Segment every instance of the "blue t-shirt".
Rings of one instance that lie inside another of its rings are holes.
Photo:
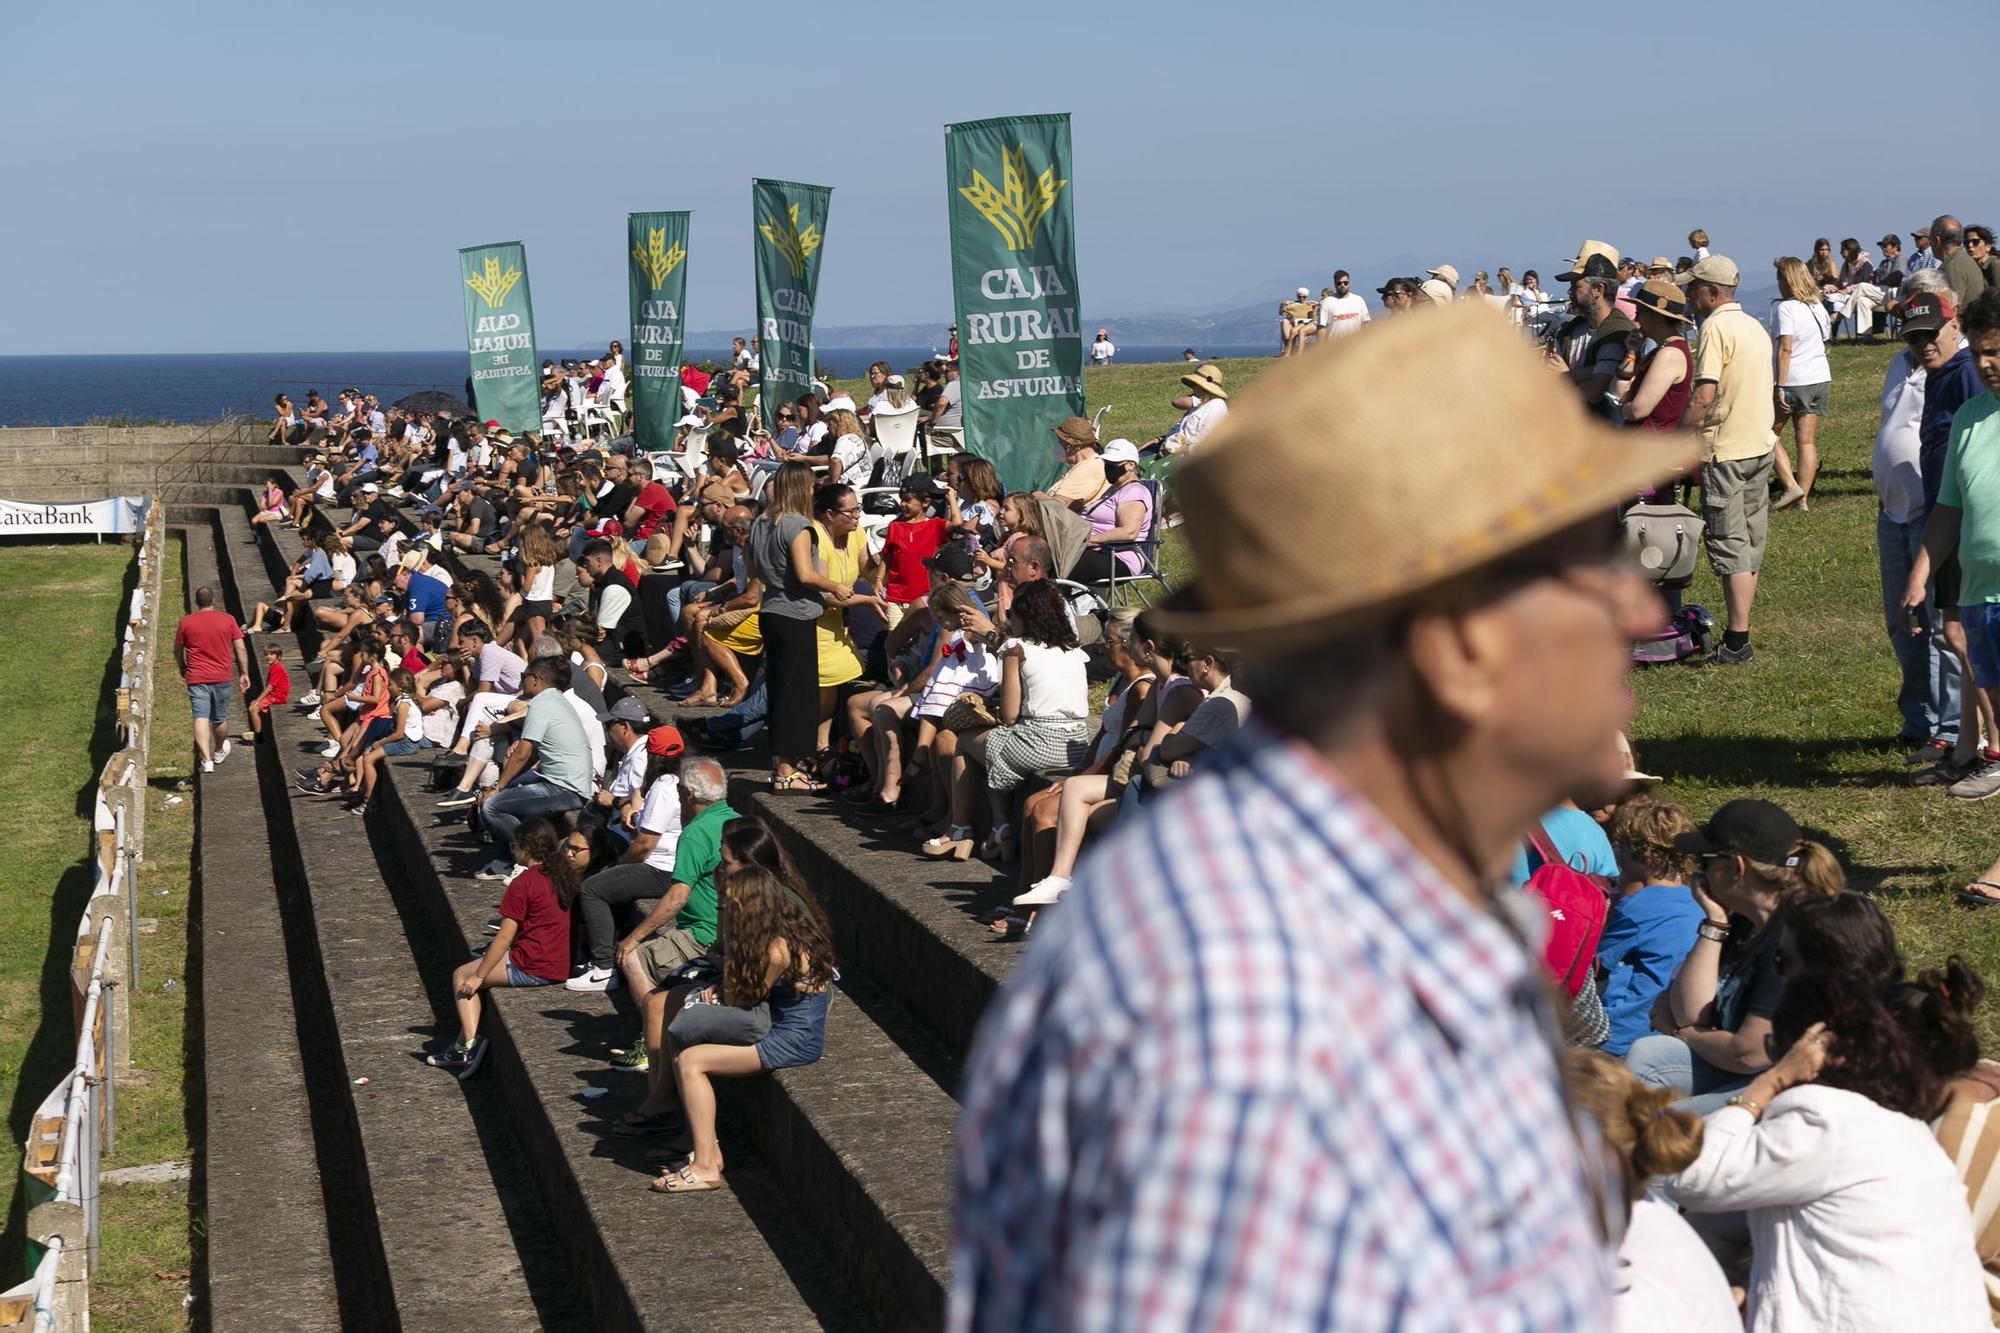
[[[1943,475],[1953,416],[1963,405],[1984,392],[1984,385],[1977,372],[1968,346],[1961,346],[1955,355],[1936,371],[1927,373],[1919,427],[1919,460],[1923,489],[1927,506],[1936,503]]]
[[[1687,887],[1679,885],[1648,885],[1612,903],[1596,955],[1605,972],[1601,993],[1611,1032],[1602,1049],[1621,1057],[1635,1040],[1650,1032],[1650,1009],[1694,944],[1704,913]]]
[[[1618,864],[1608,839],[1594,819],[1584,811],[1565,806],[1547,813],[1540,821],[1549,839],[1571,868],[1587,874],[1603,876],[1615,882],[1619,874]],[[1525,841],[1516,851],[1509,878],[1516,887],[1526,884],[1531,872],[1527,847]]]
[[[412,571],[408,581],[405,597],[406,610],[411,613],[421,613],[426,623],[434,622],[446,614],[445,598],[446,592],[445,586],[438,580],[426,574]]]

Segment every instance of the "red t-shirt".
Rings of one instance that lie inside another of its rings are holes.
[[[923,562],[937,552],[945,539],[948,529],[944,519],[932,518],[913,523],[899,519],[888,524],[885,533],[884,559],[887,571],[885,598],[891,602],[906,604],[926,599],[930,589],[929,574]]]
[[[640,491],[635,502],[643,511],[633,535],[638,539],[650,537],[674,511],[676,507],[671,495],[665,486],[657,481],[650,481]]]
[[[272,704],[284,704],[289,702],[289,691],[290,685],[289,674],[280,662],[269,663],[265,678],[266,688],[269,693],[268,702]]]
[[[234,682],[236,675],[232,646],[243,639],[240,625],[226,613],[212,607],[193,612],[179,621],[174,638],[175,648],[185,650],[186,669],[184,679],[187,684],[217,684]]]
[[[414,675],[420,673],[430,665],[429,659],[416,647],[412,647],[405,654],[399,664]]]
[[[527,974],[552,981],[564,981],[569,977],[571,913],[560,905],[545,873],[537,866],[526,869],[509,883],[499,907],[500,916],[519,922],[518,936],[507,957],[514,967]]]

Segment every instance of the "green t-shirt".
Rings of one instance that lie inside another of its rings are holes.
[[[1965,403],[1953,416],[1938,503],[1960,509],[1962,516],[1957,552],[1962,572],[1961,607],[2000,602],[2000,400],[1989,390]]]
[[[536,747],[535,769],[543,778],[588,800],[593,792],[592,766],[588,740],[574,706],[561,690],[546,687],[528,702],[521,736]]]
[[[689,931],[705,948],[713,945],[718,927],[718,900],[714,877],[719,860],[723,826],[739,816],[724,800],[705,808],[684,826],[676,846],[673,880],[688,886],[689,897],[675,918],[675,927]]]

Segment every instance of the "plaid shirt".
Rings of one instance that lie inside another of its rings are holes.
[[[1598,1240],[1578,1140],[1561,1094],[1538,967],[1500,919],[1474,909],[1315,754],[1250,723],[1206,771],[1114,835],[1036,934],[1035,945],[985,1018],[968,1074],[957,1152],[957,1210],[950,1327],[955,1330],[1241,1329],[1607,1330],[1613,1325],[1608,1252]]]

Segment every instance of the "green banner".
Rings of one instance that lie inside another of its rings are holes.
[[[630,400],[634,441],[640,450],[666,450],[673,444],[673,423],[681,416],[682,398],[680,390],[687,247],[690,214],[684,211],[628,214],[628,266],[632,332]]]
[[[1033,489],[1052,481],[1060,465],[1050,430],[1066,417],[1084,414],[1083,344],[1079,331],[1068,114],[994,119],[946,126],[946,165],[965,448],[991,461],[1008,489]]]
[[[753,247],[755,263],[762,420],[768,429],[774,427],[777,406],[809,391],[813,379],[812,329],[818,277],[831,191],[828,187],[753,178]]]
[[[540,383],[524,247],[516,242],[466,248],[459,251],[475,412],[483,419],[495,420],[514,433],[541,431]]]

